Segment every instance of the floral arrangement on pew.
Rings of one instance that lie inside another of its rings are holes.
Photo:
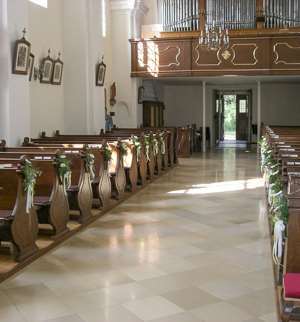
[[[165,138],[165,133],[163,132],[161,133],[159,133],[158,137],[158,141],[159,149],[162,155],[165,155],[166,151],[165,140],[164,136]]]
[[[152,135],[145,135],[144,138],[145,146],[145,150],[146,156],[148,161],[150,161],[150,149],[153,149],[153,144],[154,144]]]
[[[133,135],[132,135],[131,139],[134,146],[135,146],[137,155],[137,161],[139,162],[141,155],[141,150],[142,148],[141,143],[138,137]]]
[[[59,152],[58,153],[57,152],[53,161],[55,167],[58,174],[59,179],[59,183],[63,185],[65,190],[70,187],[71,183],[71,170],[70,165],[71,163],[69,159],[63,154]]]
[[[104,162],[108,162],[111,161],[112,156],[112,152],[110,148],[107,144],[104,144],[103,146],[103,150]]]
[[[127,148],[128,148],[126,143],[125,142],[121,142],[120,145],[120,151],[121,157],[125,157],[127,154]]]
[[[161,151],[160,148],[160,144],[158,136],[156,135],[157,136],[152,136],[153,144],[153,152],[156,157],[160,152]]]
[[[93,181],[95,177],[95,158],[94,156],[87,147],[84,147],[84,148],[81,154],[81,157],[84,161],[85,172],[90,173],[91,180]]]
[[[270,207],[270,214],[272,218],[272,225],[274,230],[273,243],[273,259],[276,265],[281,265],[281,260],[283,252],[283,243],[285,228],[287,224],[288,220],[288,204],[287,199],[283,191],[283,184],[281,179],[280,172],[279,163],[274,159],[271,147],[269,145],[266,138],[264,136],[260,142],[261,150],[261,168],[264,175],[264,179],[266,184],[268,199],[268,203]]]
[[[41,175],[41,172],[33,167],[32,162],[27,159],[23,156],[22,158],[19,165],[18,166],[18,170],[21,175],[23,179],[23,184],[24,190],[27,194],[26,199],[26,213],[28,214],[30,213],[30,209],[33,207],[34,189],[36,182],[37,178]]]

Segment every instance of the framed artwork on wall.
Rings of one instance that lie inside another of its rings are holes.
[[[97,66],[96,69],[96,86],[103,86],[105,81],[106,66],[102,60]]]
[[[20,39],[16,41],[15,46],[14,52],[13,71],[12,69],[13,74],[28,75],[31,46],[30,42],[29,42],[25,39],[26,29],[24,29],[23,32],[23,37]]]
[[[54,61],[50,56],[50,49],[49,49],[47,57],[43,59],[41,64],[42,72],[40,78],[40,82],[46,84],[50,84],[52,80],[53,70],[54,65]]]
[[[34,54],[30,53],[29,62],[29,71],[28,69],[29,75],[29,81],[31,81],[33,76],[33,72],[34,66],[35,57]]]
[[[61,54],[59,53],[57,60],[54,61],[53,72],[52,80],[52,84],[57,85],[61,85],[62,81],[63,69],[63,63],[60,58]]]

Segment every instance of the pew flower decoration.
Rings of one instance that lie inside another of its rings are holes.
[[[30,209],[33,207],[34,189],[36,182],[37,178],[41,175],[41,172],[33,167],[32,163],[27,159],[23,158],[20,162],[18,169],[23,179],[23,184],[24,190],[26,193],[26,213],[28,214],[30,213]]]
[[[160,152],[160,143],[159,138],[155,137],[153,137],[153,152],[156,157]]]
[[[70,160],[64,154],[58,153],[55,157],[53,162],[55,167],[58,174],[59,179],[59,183],[63,185],[65,189],[71,186],[71,175]]]
[[[127,144],[125,142],[121,142],[120,145],[120,151],[121,157],[123,157],[127,155]]]
[[[132,142],[136,149],[137,157],[137,161],[139,161],[141,156],[141,150],[142,148],[141,143],[138,137],[136,136],[132,136]]]
[[[111,160],[112,156],[112,152],[110,148],[106,145],[103,148],[103,154],[104,160],[105,162],[109,162]]]
[[[82,154],[82,158],[84,161],[85,172],[90,173],[91,180],[94,180],[95,176],[95,158],[93,154],[88,151],[90,150],[86,149],[85,149]]]
[[[146,135],[144,136],[145,148],[145,152],[147,160],[150,161],[150,149],[154,148],[153,147],[153,139],[151,135]]]
[[[162,155],[165,155],[166,151],[165,141],[164,137],[164,133],[160,133],[158,137],[159,149],[160,150]]]

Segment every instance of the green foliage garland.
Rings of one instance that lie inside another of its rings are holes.
[[[127,155],[127,147],[126,143],[122,142],[120,144],[120,151],[121,157],[123,157]]]
[[[136,136],[132,136],[132,138],[131,138],[134,145],[136,149],[137,157],[137,161],[139,161],[141,156],[141,147],[142,149],[141,143],[138,137]]]
[[[85,172],[91,173],[90,174],[92,181],[95,177],[95,158],[93,154],[87,149],[85,149],[82,154],[82,157],[84,161]]]
[[[110,148],[106,145],[105,145],[103,149],[103,153],[104,159],[105,162],[109,162],[111,160],[112,156],[112,152]]]
[[[164,133],[160,133],[158,136],[158,141],[159,149],[162,155],[164,155],[166,152],[166,148],[165,144]]]
[[[270,206],[270,210],[272,217],[272,223],[275,224],[278,220],[282,220],[286,225],[288,218],[288,202],[286,197],[283,191],[283,185],[280,174],[280,166],[278,162],[274,159],[273,155],[272,150],[266,138],[264,136],[259,143],[261,150],[261,168],[265,178],[266,183],[268,190],[268,201]]]
[[[41,175],[41,172],[32,166],[32,162],[25,158],[23,158],[20,162],[18,169],[22,177],[24,190],[27,194],[26,207],[26,212],[29,213],[30,209],[33,207],[33,203],[34,189],[36,182],[37,178]]]
[[[71,164],[70,160],[63,154],[56,154],[56,155],[53,161],[55,167],[59,177],[59,180],[60,184],[64,184],[66,188],[67,186],[68,188],[71,183],[70,181],[71,171],[70,164]]]

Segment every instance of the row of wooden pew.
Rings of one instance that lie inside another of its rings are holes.
[[[63,135],[56,131],[55,135],[49,138],[44,132],[41,137],[34,139],[25,138],[22,147],[8,147],[3,140],[0,145],[0,238],[1,248],[9,247],[16,261],[22,261],[31,257],[39,251],[36,241],[38,234],[49,234],[53,240],[58,240],[69,233],[68,223],[70,219],[76,220],[82,225],[86,225],[93,220],[92,207],[104,211],[110,207],[114,200],[122,200],[125,194],[135,191],[166,171],[177,163],[177,145],[176,130],[172,128],[164,129],[116,129],[109,133],[102,132],[98,135]]]
[[[279,308],[282,321],[289,321],[300,320],[300,127],[294,127],[266,126],[264,129],[264,135],[261,142],[261,166],[265,181],[269,215],[272,232],[272,241],[275,277]]]

